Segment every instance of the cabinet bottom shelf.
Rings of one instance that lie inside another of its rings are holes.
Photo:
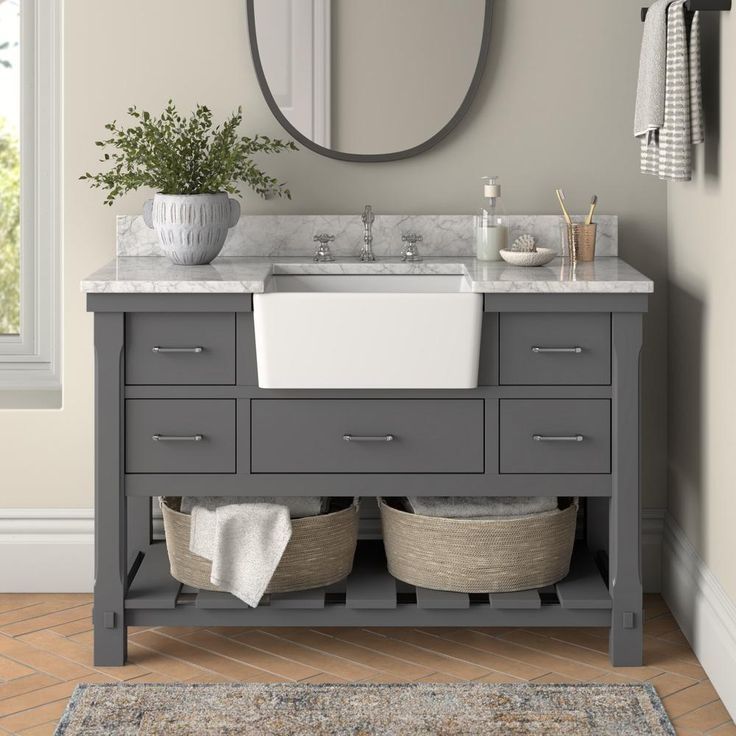
[[[358,543],[353,572],[343,581],[327,588],[265,596],[258,608],[251,608],[230,594],[208,591],[191,591],[170,576],[165,542],[152,543],[131,573],[131,581],[125,602],[126,624],[149,626],[358,626],[611,626],[611,597],[592,556],[584,545],[576,546],[569,575],[562,582],[541,589],[501,594],[464,594],[418,588],[395,580],[386,570],[382,541],[364,539]]]

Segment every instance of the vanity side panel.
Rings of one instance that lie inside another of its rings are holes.
[[[612,322],[613,378],[612,423],[612,493],[609,509],[609,587],[613,603],[609,651],[612,664],[616,666],[641,666],[643,654],[643,594],[641,578],[641,545],[640,524],[641,510],[640,487],[640,356],[642,344],[642,314],[614,314]]]
[[[127,499],[123,489],[124,432],[123,381],[124,315],[120,313],[95,314],[94,327],[95,373],[95,573],[93,614],[94,634],[94,666],[119,666],[124,664],[127,656],[127,627],[125,618],[124,599],[127,589],[128,560],[127,553]]]

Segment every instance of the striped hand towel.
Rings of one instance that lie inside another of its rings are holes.
[[[641,171],[669,181],[686,181],[692,178],[692,145],[703,142],[703,128],[701,82],[699,12],[694,14],[689,29],[685,7],[685,0],[675,0],[668,8],[664,125],[658,130],[652,130],[641,136]]]

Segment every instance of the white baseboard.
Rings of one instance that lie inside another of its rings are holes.
[[[0,592],[88,592],[92,590],[94,576],[93,553],[94,531],[94,513],[92,509],[1,509],[0,514],[0,555],[3,561],[0,565]]]
[[[674,519],[668,514],[665,519],[663,554],[663,596],[731,716],[736,720],[736,605],[726,594],[719,582],[696,551]]]
[[[0,509],[0,579],[0,592],[91,592],[95,575],[93,571],[94,517],[93,509]],[[665,511],[660,509],[645,509],[642,514],[642,575],[645,592],[661,592],[662,539]],[[377,507],[361,527],[362,535],[372,538],[381,538]],[[153,503],[153,526],[154,538],[162,538],[161,510]]]
[[[649,593],[660,593],[662,589],[662,552],[665,514],[665,509],[642,509],[641,529],[642,581],[644,592]]]
[[[0,592],[15,593],[38,592],[92,592],[94,580],[94,509],[62,509],[0,509]],[[153,530],[154,538],[162,536],[161,510],[154,504]]]

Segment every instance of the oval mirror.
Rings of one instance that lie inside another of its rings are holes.
[[[451,131],[466,113],[479,84],[487,57],[490,38],[492,0],[246,0],[252,54],[259,83],[270,109],[290,134],[303,145],[326,156],[349,161],[389,161],[408,157],[429,149]]]

